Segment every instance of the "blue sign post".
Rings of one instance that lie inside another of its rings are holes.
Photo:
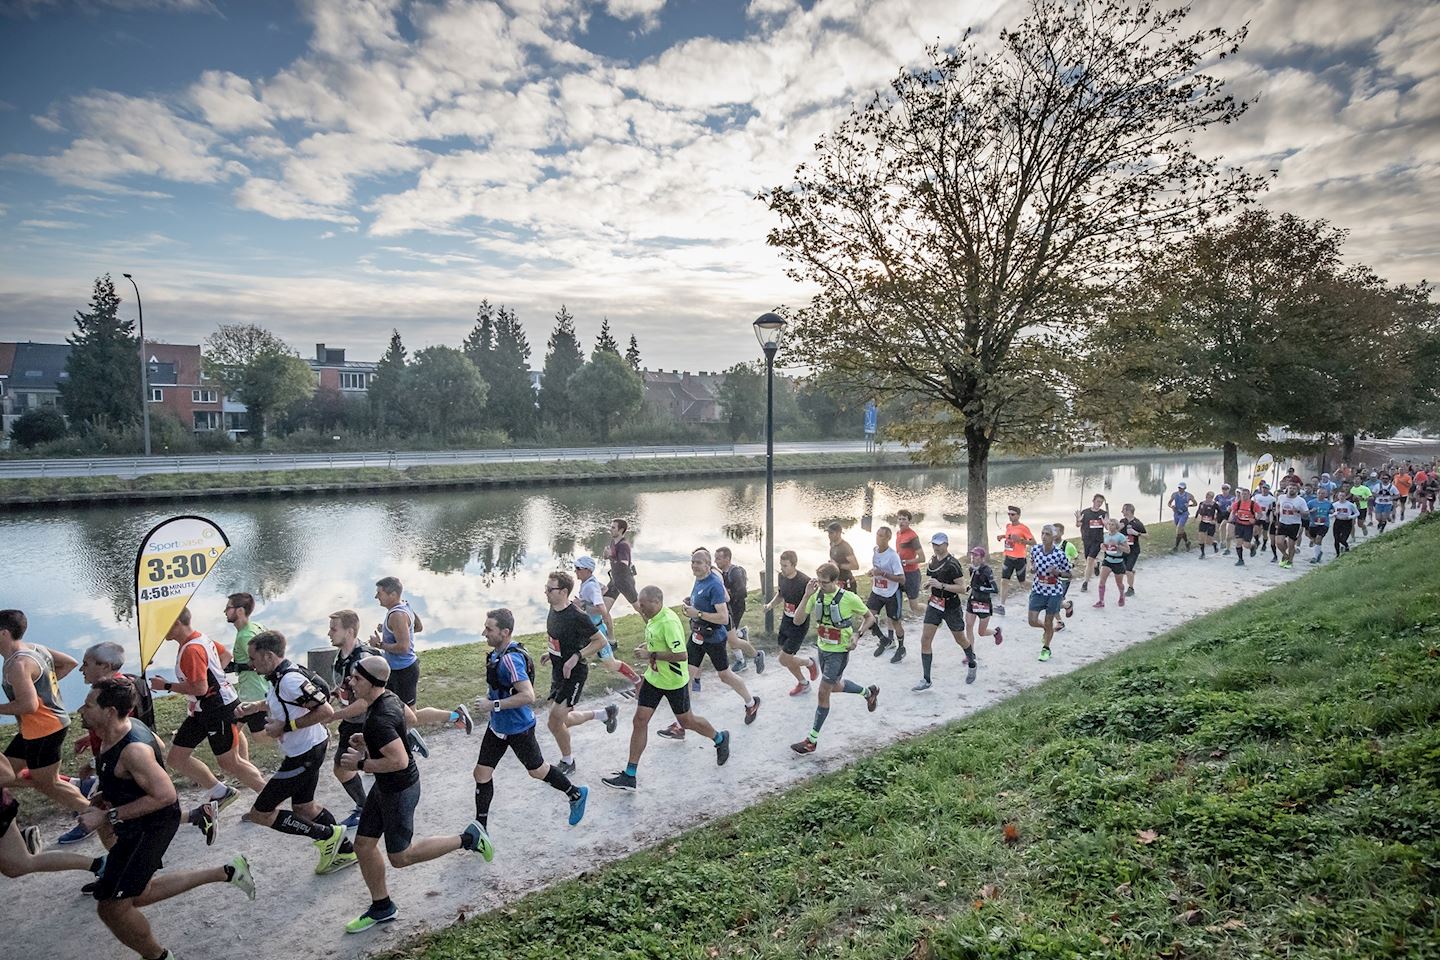
[[[866,404],[864,411],[864,430],[867,452],[873,450],[878,426],[878,406],[872,401]]]

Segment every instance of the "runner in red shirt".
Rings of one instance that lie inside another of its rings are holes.
[[[927,560],[919,534],[911,527],[912,513],[906,509],[902,509],[897,512],[897,528],[895,536],[895,548],[901,559],[904,576],[903,587],[911,614],[923,614],[925,605],[920,599],[922,574],[921,567]]]
[[[1005,543],[1002,573],[1000,604],[996,606],[995,612],[1001,615],[1005,614],[1004,603],[1008,596],[1012,575],[1022,584],[1026,583],[1027,551],[1036,541],[1028,526],[1020,522],[1021,511],[1018,506],[1007,506],[1008,521],[1003,534],[996,536],[997,541]]]

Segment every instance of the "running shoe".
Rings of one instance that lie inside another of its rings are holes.
[[[222,784],[226,792],[219,798],[210,798],[216,805],[216,813],[222,812],[239,797],[239,791],[235,788],[227,784]]]
[[[889,662],[893,664],[897,664],[903,661],[906,654],[906,649],[903,643],[897,645],[896,649]]]
[[[756,673],[759,674],[763,673],[765,668],[765,654],[763,650],[757,650],[754,658]]]
[[[57,839],[57,843],[64,845],[74,844],[83,841],[92,835],[96,831],[87,828],[77,819],[75,825],[69,830],[62,834]]]
[[[892,641],[889,637],[882,637],[877,646],[873,652],[872,656],[879,658],[884,652],[891,645]]]
[[[967,664],[967,672],[965,680],[966,685],[973,684],[976,680],[978,669],[978,665],[973,660]]]
[[[569,801],[569,811],[568,822],[571,827],[579,824],[584,816],[588,799],[589,790],[588,786],[578,785],[579,796]]]
[[[459,704],[455,709],[452,714],[455,719],[457,727],[463,726],[466,734],[469,735],[473,734],[474,723],[471,715],[467,707],[463,704]]]
[[[731,736],[728,730],[719,731],[720,740],[715,744],[716,750],[716,758],[717,766],[722,766],[728,761],[730,754]]]
[[[1074,604],[1072,600],[1066,599],[1062,605],[1062,609],[1066,617],[1068,618],[1073,616],[1074,608]]]
[[[932,687],[932,681],[927,679],[923,679],[911,688],[912,692],[920,692],[930,690]]]
[[[879,693],[879,686],[872,684],[865,693],[864,698],[869,712],[874,712],[877,706]]]
[[[811,688],[810,682],[801,680],[789,692],[789,697],[795,697],[807,694]]]
[[[98,887],[98,879],[82,885],[80,889],[81,894],[87,896],[93,895],[93,894]]]
[[[95,791],[98,785],[98,777],[94,775],[87,775],[74,782],[82,795],[88,799]]]
[[[994,608],[994,614],[1002,616],[1006,615],[1005,607],[1001,604],[997,604]]]
[[[818,665],[815,659],[811,658],[808,662],[807,667],[810,679],[812,682],[818,679],[819,675],[819,670]]]
[[[362,807],[358,805],[353,808],[351,812],[344,820],[340,821],[340,824],[348,829],[354,829],[358,827],[362,812]]]
[[[674,740],[685,740],[685,729],[676,721],[669,726],[657,732],[657,736],[667,739]]]
[[[354,850],[341,852],[337,852],[331,864],[324,872],[325,875],[333,874],[358,863],[358,857]]]
[[[1135,593],[1133,586],[1127,588],[1125,592],[1125,597],[1134,597]]]
[[[1125,607],[1125,598],[1123,594],[1117,599],[1117,606],[1121,607]]]
[[[345,839],[345,827],[338,823],[331,826],[331,835],[327,838],[312,841],[319,853],[319,858],[314,873],[319,874],[324,874],[330,871],[340,847]]]
[[[692,679],[691,688],[692,693],[699,693],[701,690],[701,681],[699,677]]]
[[[29,854],[32,856],[38,855],[41,851],[43,847],[43,843],[40,833],[39,828],[35,826],[27,826],[21,830],[20,836]]]
[[[1226,547],[1223,551],[1223,555],[1229,556],[1231,552],[1231,547]]]
[[[1066,624],[1061,618],[1054,621],[1054,629],[1057,633],[1066,629]]]
[[[108,859],[108,852],[98,857],[92,872],[98,878],[104,871],[106,863]]]
[[[744,709],[744,723],[748,725],[752,724],[757,716],[761,701],[759,697],[752,695],[752,704]]]
[[[428,759],[430,754],[428,746],[418,730],[412,729],[407,732],[408,741],[414,753],[418,754],[421,758]]]
[[[1001,645],[1003,641],[1002,629],[998,626],[993,630],[995,646]]]
[[[814,753],[817,748],[817,742],[808,738],[796,743],[790,745],[790,749],[795,753],[799,755],[809,755]]]
[[[747,661],[743,655],[737,655],[731,662],[730,667],[731,671],[737,673],[743,672],[747,667]]]
[[[1082,582],[1081,592],[1088,592],[1089,584],[1088,580]]]
[[[493,862],[495,851],[490,837],[484,826],[478,821],[473,821],[462,831],[462,848],[474,852],[479,852],[487,863]],[[581,787],[582,791],[588,789]]]
[[[604,726],[607,733],[612,734],[616,731],[618,724],[618,706],[614,704],[610,704],[605,707]]]
[[[623,771],[619,771],[609,777],[602,778],[602,783],[607,786],[620,790],[629,791],[633,791],[637,789],[636,777]]]
[[[1039,661],[1044,662],[1050,660],[1052,655],[1050,647],[1043,647],[1038,657]]]
[[[1233,565],[1238,566],[1245,566],[1243,555],[1242,553]]]
[[[364,932],[379,924],[392,922],[398,918],[398,910],[392,902],[388,907],[378,910],[373,906],[356,918],[348,922],[345,926],[346,933],[352,934]]]
[[[194,809],[189,821],[200,830],[205,839],[207,846],[212,846],[218,835],[218,810],[215,801],[208,801]]]
[[[576,764],[574,760],[567,761],[562,759],[554,764],[555,767],[562,775],[569,776],[575,772],[576,768]]]
[[[1105,604],[1103,600],[1098,600],[1093,605],[1092,603],[1092,608],[1100,609],[1105,607]]]
[[[237,855],[229,865],[232,869],[229,883],[244,892],[249,900],[254,901],[256,897],[256,888],[251,872],[249,861],[244,855]]]

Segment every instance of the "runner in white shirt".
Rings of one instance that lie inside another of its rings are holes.
[[[880,526],[876,532],[876,545],[872,557],[872,566],[868,574],[872,577],[871,591],[865,604],[876,616],[872,631],[881,641],[873,655],[878,656],[893,642],[897,645],[891,663],[898,662],[905,656],[903,621],[901,612],[900,589],[904,579],[903,565],[898,552],[891,547],[892,531],[889,526]],[[879,629],[882,618],[884,622],[884,633]]]
[[[1252,557],[1256,556],[1257,549],[1262,549],[1269,540],[1273,517],[1271,512],[1277,500],[1271,493],[1267,484],[1262,481],[1258,491],[1252,495],[1251,500],[1254,507],[1256,518],[1256,532],[1258,536],[1252,539],[1250,552]]]
[[[1298,485],[1291,484],[1276,502],[1277,520],[1275,535],[1280,553],[1279,567],[1288,568],[1292,566],[1295,551],[1301,531],[1308,520],[1309,508],[1304,498],[1300,496]]]

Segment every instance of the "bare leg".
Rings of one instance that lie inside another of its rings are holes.
[[[559,747],[562,758],[571,756],[572,741],[567,728],[566,720],[570,712],[568,707],[562,704],[556,704],[551,707],[547,719],[547,727]]]
[[[628,759],[631,764],[638,764],[647,745],[648,737],[648,725],[654,713],[654,708],[637,707],[632,724],[632,732],[630,740]]]
[[[399,868],[435,859],[447,853],[461,849],[461,837],[458,833],[453,835],[427,837],[414,842],[404,850],[397,853],[389,854],[389,860],[392,865]]]
[[[228,883],[228,875],[223,867],[217,867],[156,875],[147,886],[143,893],[133,899],[134,907],[144,907],[171,898],[200,886],[212,883]]]
[[[780,662],[795,678],[798,682],[805,683],[805,678],[802,672],[802,666],[808,661],[803,661],[793,655],[782,652],[779,657]]]
[[[32,856],[25,845],[18,824],[13,824],[0,839],[0,873],[9,878],[16,878],[32,873],[74,870],[89,870],[91,859],[77,854],[48,852]]]
[[[676,717],[677,720],[683,728],[694,731],[699,734],[713,740],[718,733],[710,722],[704,718],[690,712]]]
[[[166,756],[167,765],[176,773],[188,779],[199,788],[209,791],[218,785],[219,781],[204,763],[194,756],[193,749],[173,746]]]
[[[453,711],[442,708],[426,707],[413,710],[416,725],[449,724],[453,715]]]
[[[363,878],[372,901],[382,901],[388,898],[385,861],[379,849],[379,837],[371,837],[357,836],[354,843],[355,850]]]
[[[747,706],[752,702],[752,698],[744,682],[732,671],[727,668],[718,674],[720,680],[737,693],[737,694]]]
[[[238,750],[232,749],[217,758],[217,764],[226,772],[237,779],[245,786],[257,793],[263,790],[265,783],[265,779],[253,764],[239,756]]]
[[[59,779],[59,763],[39,769],[31,769],[28,781],[20,781],[21,785],[27,784],[37,790],[57,805],[70,810],[78,812],[89,809],[89,801],[83,796],[75,785],[68,780]]]

